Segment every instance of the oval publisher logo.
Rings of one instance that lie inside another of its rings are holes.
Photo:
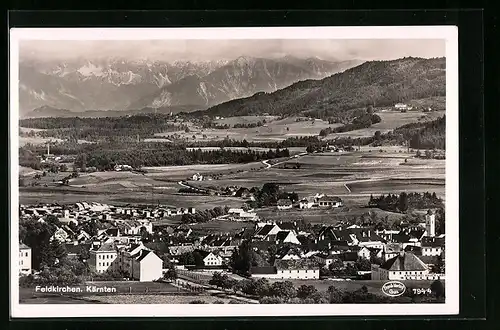
[[[382,287],[382,292],[386,295],[392,297],[396,297],[400,296],[406,291],[406,287],[403,283],[396,281],[389,281],[391,282],[386,282]]]

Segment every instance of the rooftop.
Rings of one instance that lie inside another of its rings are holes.
[[[386,261],[381,267],[381,268],[392,271],[422,271],[427,270],[427,266],[414,254],[410,252],[406,252],[402,255],[398,255]]]
[[[276,259],[274,265],[276,269],[285,270],[309,269],[319,269],[319,266],[317,262],[311,259],[297,259],[299,260],[291,259],[286,260],[280,259]]]

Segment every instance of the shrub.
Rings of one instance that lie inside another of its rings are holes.
[[[206,302],[202,300],[194,300],[190,302],[188,303],[190,304],[206,304]]]
[[[262,304],[280,304],[284,303],[284,300],[282,298],[273,296],[274,297],[264,297],[260,299],[259,303]]]

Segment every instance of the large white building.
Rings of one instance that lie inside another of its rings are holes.
[[[163,261],[154,252],[147,248],[142,244],[135,244],[127,245],[112,243],[104,243],[99,248],[90,251],[89,267],[93,271],[101,274],[109,270],[122,271],[128,274],[130,278],[143,282],[156,280],[162,278]]]
[[[22,274],[26,274],[26,275],[31,273],[32,261],[32,253],[31,248],[24,244],[25,243],[20,243],[19,248],[19,272]]]
[[[274,267],[254,267],[251,269],[252,277],[255,278],[290,279],[319,279],[319,273],[320,267],[317,262],[311,259],[277,259],[275,262]]]
[[[398,255],[388,260],[381,266],[372,264],[371,269],[371,280],[427,280],[440,279],[442,275],[434,274],[430,274],[427,265],[423,262],[415,255],[409,252],[402,252]]]
[[[90,270],[99,274],[104,273],[109,269],[114,269],[111,267],[116,267],[115,261],[118,255],[118,246],[113,243],[105,243],[101,245],[101,246],[94,250],[90,250],[89,266]]]

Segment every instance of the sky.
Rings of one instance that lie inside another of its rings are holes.
[[[21,40],[20,45],[20,58],[35,58],[41,60],[69,60],[77,58],[92,59],[102,57],[123,57],[129,59],[144,59],[169,61],[182,60],[214,60],[223,59],[230,60],[242,56],[271,58],[289,55],[303,58],[312,57],[328,60],[388,60],[411,56],[428,58],[445,56],[445,39],[394,39],[348,40],[316,39],[302,40],[286,39],[276,40],[272,39],[250,40],[208,40],[203,40],[96,40]]]

